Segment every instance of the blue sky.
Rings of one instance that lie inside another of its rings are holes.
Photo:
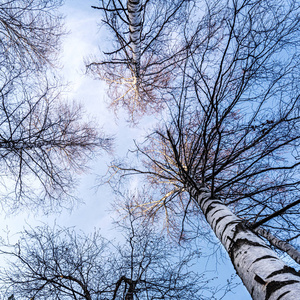
[[[83,103],[89,116],[95,118],[106,134],[115,136],[115,153],[123,157],[129,148],[133,148],[133,139],[141,140],[145,135],[148,128],[152,125],[154,120],[146,117],[137,127],[128,126],[125,116],[120,112],[117,119],[114,114],[107,109],[105,89],[104,83],[86,76],[84,72],[84,58],[98,53],[100,45],[110,41],[103,28],[99,30],[100,15],[99,11],[91,9],[91,5],[96,5],[96,1],[76,0],[67,0],[62,10],[66,17],[66,27],[70,34],[64,38],[61,57],[61,72],[66,81],[70,83],[66,97]],[[117,235],[111,229],[111,214],[108,210],[114,197],[109,187],[105,185],[98,190],[94,189],[96,176],[105,173],[112,156],[105,154],[90,163],[90,173],[81,176],[81,181],[77,192],[84,202],[75,206],[72,211],[64,211],[59,214],[51,214],[46,216],[35,213],[22,212],[17,215],[9,216],[1,215],[1,232],[9,230],[10,234],[21,231],[23,227],[39,225],[45,223],[52,225],[55,223],[61,226],[74,226],[79,230],[89,233],[96,228],[101,228],[102,233],[108,238],[113,238]],[[227,279],[233,271],[231,264],[225,253],[225,258],[216,262],[214,258],[208,261],[205,257],[199,264],[198,270],[209,269],[209,276],[221,278],[215,282],[221,286],[225,285]],[[242,286],[236,290],[234,295],[230,293],[222,299],[252,299]],[[214,272],[218,268],[218,274]]]

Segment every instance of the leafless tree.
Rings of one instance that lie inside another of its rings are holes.
[[[59,48],[60,43],[59,39],[63,33],[62,24],[62,16],[58,13],[58,9],[62,4],[63,0],[3,0],[0,5],[0,58],[2,67],[12,65],[16,68],[40,70],[46,65],[52,64]]]
[[[254,299],[299,299],[300,279],[296,271],[285,265],[258,235],[262,235],[276,245],[274,235],[287,242],[299,238],[299,222],[297,216],[299,212],[299,88],[299,1],[284,1],[281,5],[276,1],[206,1],[206,11],[198,26],[186,26],[186,43],[193,39],[182,74],[181,90],[173,90],[174,105],[169,104],[171,117],[148,138],[147,142],[137,148],[138,155],[143,158],[143,166],[127,167],[119,163],[114,167],[126,173],[142,173],[154,189],[163,193],[160,199],[148,203],[147,212],[155,214],[160,208],[165,210],[169,221],[179,214],[185,219],[189,217],[187,212],[199,209],[226,249],[238,273]],[[191,18],[191,25],[197,24],[195,18]],[[274,233],[268,236],[266,229]],[[284,251],[290,252],[287,246]]]
[[[214,291],[207,288],[208,280],[190,270],[193,260],[198,256],[198,252],[188,254],[183,251],[178,255],[178,246],[170,244],[154,227],[145,226],[141,218],[137,218],[130,214],[128,223],[121,222],[124,238],[124,244],[114,244],[101,237],[98,232],[88,236],[76,234],[73,229],[59,229],[53,230],[47,227],[41,227],[34,230],[26,231],[15,246],[6,245],[0,252],[8,259],[8,267],[1,269],[1,289],[3,294],[8,295],[13,294],[16,299],[28,299],[28,297],[40,299],[158,299],[214,299]]]
[[[13,78],[0,73],[0,77],[4,83],[0,92],[0,141],[1,205],[6,210],[19,208],[33,204],[48,209],[56,204],[63,205],[64,200],[71,199],[70,190],[74,188],[75,173],[84,170],[88,158],[93,158],[100,148],[108,150],[111,141],[94,129],[96,125],[84,119],[82,108],[78,105],[63,102],[60,95],[61,89],[57,84],[41,80],[37,83],[28,80],[27,73],[18,72]],[[11,71],[10,76],[15,74]]]
[[[60,38],[64,33],[62,26],[62,18],[58,12],[58,8],[63,4],[61,0],[17,0],[15,1],[1,1],[0,6],[0,150],[0,178],[1,191],[0,202],[4,210],[12,210],[33,204],[46,210],[55,204],[64,205],[64,200],[71,199],[70,190],[74,188],[74,174],[83,170],[88,157],[92,157],[100,147],[107,149],[110,141],[94,129],[93,125],[84,120],[82,108],[78,105],[64,102],[61,96],[63,87],[58,76],[53,75],[53,68],[60,44]]]
[[[180,0],[172,1],[166,0],[162,1],[150,0],[133,1],[129,0],[120,1],[116,0],[109,1],[101,0],[95,9],[99,9],[103,16],[102,22],[110,32],[108,48],[100,59],[92,57],[87,63],[87,70],[99,78],[106,81],[109,85],[109,95],[111,99],[111,106],[115,108],[121,106],[126,108],[134,121],[136,121],[136,117],[143,113],[159,111],[163,106],[168,97],[169,84],[175,80],[178,66],[186,55],[185,47],[181,42],[180,33],[180,25],[185,15],[186,8],[191,1],[184,1]],[[179,32],[174,31],[175,26]]]

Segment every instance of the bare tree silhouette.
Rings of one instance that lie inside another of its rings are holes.
[[[268,239],[277,247],[275,236],[286,242],[299,238],[299,206],[299,87],[299,59],[297,54],[299,45],[299,2],[255,1],[208,1],[205,13],[197,26],[186,26],[186,43],[194,39],[182,73],[181,90],[172,91],[173,105],[169,103],[170,113],[163,124],[136,150],[142,161],[142,165],[126,166],[123,162],[116,163],[113,169],[121,172],[121,176],[136,173],[143,174],[148,184],[147,191],[154,190],[154,198],[149,197],[149,204],[141,203],[148,215],[163,210],[170,225],[178,223],[177,218],[181,216],[180,222],[194,216],[196,208],[211,227],[226,249],[236,270],[254,299],[299,299],[299,274],[293,269],[284,264],[258,235]],[[288,251],[289,245],[282,243],[281,250]],[[190,18],[190,25],[197,24],[196,19]],[[295,257],[299,262],[299,254],[294,251]],[[267,229],[273,234],[268,234]]]
[[[92,57],[87,63],[87,71],[92,73],[95,77],[106,81],[109,85],[109,96],[111,100],[111,106],[116,108],[120,106],[127,109],[133,121],[136,121],[138,116],[146,112],[155,112],[160,110],[168,99],[170,84],[175,80],[178,68],[186,55],[186,47],[182,47],[181,39],[178,33],[174,32],[174,27],[178,27],[178,31],[184,15],[185,10],[190,1],[170,1],[166,0],[162,1],[151,0],[141,1],[103,1],[94,9],[99,9],[103,16],[102,22],[109,30],[111,34],[109,42],[111,46],[100,59]]]

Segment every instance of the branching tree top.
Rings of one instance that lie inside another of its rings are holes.
[[[31,68],[36,70],[40,70],[45,66],[53,63],[60,45],[59,39],[63,33],[62,26],[62,16],[58,14],[58,9],[64,1],[60,0],[21,0],[7,1],[3,0],[0,5],[0,55],[1,65],[10,65],[14,64],[15,68]]]
[[[299,159],[300,126],[299,93],[299,20],[300,1],[285,1],[280,4],[276,1],[233,1],[206,1],[206,6],[198,4],[199,10],[191,12],[191,17],[186,23],[184,32],[188,53],[181,75],[181,88],[171,90],[173,101],[169,103],[170,113],[163,124],[136,150],[143,163],[135,167],[116,164],[115,168],[126,173],[140,173],[144,175],[148,184],[154,188],[156,197],[161,191],[161,197],[143,205],[148,214],[156,214],[161,208],[166,214],[167,220],[172,223],[180,215],[184,221],[198,208],[223,244],[238,272],[254,299],[278,299],[275,297],[299,297],[299,275],[281,262],[274,252],[267,250],[267,245],[257,237],[258,233],[275,245],[274,235],[287,242],[299,237]],[[282,283],[286,278],[273,277],[281,272],[290,276],[289,284]],[[274,234],[267,235],[267,228]]]
[[[289,6],[269,1],[264,5],[265,1],[233,1],[228,4],[222,2],[217,6],[213,3],[207,7],[206,22],[190,30],[195,39],[191,52],[182,75],[182,83],[180,93],[176,90],[172,95],[174,100],[170,108],[170,118],[148,138],[148,144],[138,147],[138,151],[145,155],[145,172],[152,184],[173,186],[171,194],[186,191],[191,185],[209,188],[212,197],[221,197],[226,204],[231,205],[239,216],[253,222],[285,205],[298,199],[299,135],[299,61],[297,56],[299,32],[298,6],[294,2]]]
[[[39,81],[38,85],[31,82],[19,84],[22,79],[22,74],[18,73],[17,77],[9,79],[2,88],[0,95],[0,171],[2,175],[0,180],[1,188],[1,204],[4,210],[15,209],[30,205],[38,207],[43,203],[44,209],[49,209],[57,204],[62,205],[64,200],[71,199],[75,195],[69,192],[75,188],[74,173],[84,171],[88,158],[94,157],[100,148],[107,150],[110,146],[110,140],[97,130],[95,124],[85,121],[82,107],[76,104],[64,103],[61,98],[59,85]]]
[[[64,33],[61,16],[58,10],[63,2],[59,0],[17,0],[15,1],[1,1],[0,6],[0,173],[1,196],[0,202],[4,210],[15,209],[32,204],[36,207],[44,207],[45,211],[57,204],[62,205],[64,199],[71,199],[70,191],[75,187],[74,174],[83,171],[88,157],[93,157],[100,148],[108,149],[110,142],[103,134],[96,130],[94,125],[84,120],[82,107],[74,104],[69,104],[62,99],[61,93],[63,86],[54,72],[53,66],[57,56],[60,44],[60,39]]]
[[[112,107],[126,107],[134,122],[139,115],[147,112],[160,111],[168,97],[168,91],[177,74],[177,69],[186,53],[178,34],[180,30],[178,26],[183,20],[185,10],[190,1],[158,1],[154,0],[138,1],[102,1],[93,8],[100,10],[103,16],[102,22],[109,30],[111,34],[109,42],[109,46],[100,59],[94,57],[87,62],[87,70],[99,78],[106,81],[109,85],[109,95]],[[174,32],[174,27],[178,27],[178,32]]]
[[[42,227],[25,232],[16,245],[2,245],[1,255],[8,259],[8,266],[1,269],[0,289],[3,295],[14,295],[16,299],[28,299],[28,297],[39,299],[113,299],[189,299],[193,298],[212,299],[215,291],[207,286],[208,281],[202,276],[190,270],[190,265],[199,254],[190,252],[178,254],[178,247],[171,245],[154,227],[150,228],[143,223],[141,218],[137,218],[131,215],[127,222],[122,222],[125,244],[118,244],[107,241],[96,232],[89,236],[76,234],[73,229],[59,229],[53,230],[47,227]],[[206,298],[205,294],[210,296]]]

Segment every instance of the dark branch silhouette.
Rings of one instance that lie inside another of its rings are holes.
[[[99,1],[99,6],[94,7],[102,12],[102,23],[110,30],[110,47],[100,58],[92,58],[87,61],[87,71],[92,73],[95,77],[106,81],[109,85],[109,96],[111,100],[111,106],[115,108],[122,107],[126,108],[135,123],[138,116],[146,112],[156,112],[161,110],[168,98],[169,84],[176,79],[177,70],[186,55],[186,48],[182,47],[181,38],[178,34],[174,33],[173,28],[184,22],[182,18],[183,12],[190,1],[158,1],[154,0],[128,1],[104,1]]]
[[[194,219],[195,211],[206,220],[226,249],[238,273],[254,299],[261,299],[265,297],[281,297],[285,299],[299,297],[300,283],[299,275],[285,264],[248,225],[265,219],[263,226],[283,241],[292,239],[299,234],[299,207],[294,205],[299,198],[300,179],[299,174],[299,127],[300,123],[299,106],[299,21],[299,2],[255,1],[208,1],[199,21],[191,17],[185,27],[185,37],[189,52],[182,70],[180,91],[171,90],[173,101],[168,103],[169,115],[142,145],[137,145],[136,152],[143,163],[136,166],[127,166],[123,163],[116,163],[112,169],[120,171],[120,176],[140,173],[146,178],[148,194],[152,188],[154,195],[144,207],[146,214],[154,215],[163,209],[168,223],[175,224],[179,216],[186,221]],[[272,285],[280,285],[280,289],[272,290]],[[281,272],[290,277],[277,276]],[[267,293],[262,285],[270,287]],[[197,9],[192,15],[197,16]],[[291,282],[291,287],[285,281]]]
[[[189,265],[200,254],[196,252],[186,253],[182,251],[178,254],[179,247],[164,238],[154,227],[150,228],[144,224],[142,219],[135,217],[131,214],[128,222],[123,220],[121,225],[124,236],[124,244],[113,243],[100,236],[98,232],[88,236],[76,234],[72,229],[52,229],[48,227],[40,227],[34,230],[25,231],[16,245],[2,244],[1,256],[8,260],[8,265],[1,267],[0,289],[3,295],[9,295],[13,293],[16,299],[25,297],[40,299],[128,299],[190,299],[194,297],[205,299],[210,299],[214,292],[206,286],[208,281],[204,277],[190,270]]]
[[[62,99],[61,94],[63,87],[56,75],[53,68],[56,64],[58,51],[60,47],[60,39],[64,32],[61,15],[58,10],[62,4],[62,0],[20,0],[10,1],[1,1],[0,8],[0,173],[0,202],[4,211],[13,210],[28,206],[32,208],[42,207],[47,210],[56,206],[64,206],[66,201],[75,198],[69,193],[75,186],[75,174],[84,170],[87,159],[93,157],[99,148],[109,149],[110,140],[96,130],[93,124],[84,121],[82,108],[75,104],[68,103]]]

